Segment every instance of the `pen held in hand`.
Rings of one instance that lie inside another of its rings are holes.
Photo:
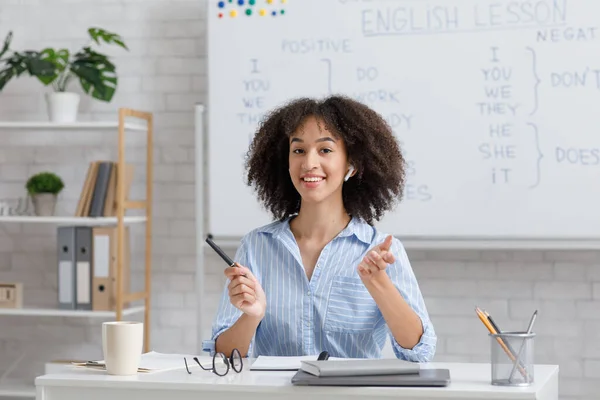
[[[237,267],[239,268],[237,264],[210,238],[206,238],[206,243],[208,243],[211,248],[226,262],[229,267]],[[246,277],[246,274],[241,275]]]

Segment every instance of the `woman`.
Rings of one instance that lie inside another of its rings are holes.
[[[398,240],[377,231],[372,225],[401,198],[405,181],[404,160],[390,128],[380,116],[365,105],[342,96],[333,96],[321,101],[303,98],[293,101],[274,111],[263,121],[250,147],[246,163],[249,185],[254,185],[259,198],[277,221],[258,228],[244,236],[235,258],[236,266],[224,270],[228,281],[213,325],[212,340],[204,343],[206,351],[230,354],[236,347],[243,356],[274,355],[281,356],[316,355],[325,350],[334,357],[378,358],[389,334],[396,357],[406,360],[424,362],[431,360],[435,352],[436,336],[404,248]]]

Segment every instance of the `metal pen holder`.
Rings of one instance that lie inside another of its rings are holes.
[[[492,385],[505,386],[530,386],[534,381],[534,341],[535,333],[519,332],[504,332],[497,334],[489,334],[491,347],[491,381]]]

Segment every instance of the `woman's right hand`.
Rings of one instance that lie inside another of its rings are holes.
[[[228,292],[231,304],[238,309],[249,316],[261,319],[264,317],[266,310],[266,296],[260,284],[256,278],[248,268],[236,263],[237,266],[225,268],[225,275],[230,281],[228,288]]]

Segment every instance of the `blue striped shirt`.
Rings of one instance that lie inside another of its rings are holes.
[[[386,235],[359,219],[353,217],[347,227],[325,246],[319,257],[310,281],[304,269],[299,249],[289,225],[289,219],[272,223],[254,230],[244,236],[235,257],[236,261],[250,269],[264,289],[267,303],[265,316],[259,325],[250,345],[248,355],[253,358],[260,355],[283,356],[316,355],[325,349],[331,356],[350,358],[380,358],[382,349],[389,336],[396,357],[410,361],[423,362],[431,361],[435,353],[437,337],[428,315],[424,301],[404,248],[398,239],[394,238],[391,250],[397,260],[386,268],[387,273],[404,298],[421,319],[424,332],[418,344],[411,349],[403,348],[395,341],[377,305],[360,279],[356,268],[369,249],[384,241]],[[204,341],[203,349],[214,354],[214,342],[221,333],[231,327],[242,313],[230,304],[227,289],[227,282],[213,323],[211,340]]]

